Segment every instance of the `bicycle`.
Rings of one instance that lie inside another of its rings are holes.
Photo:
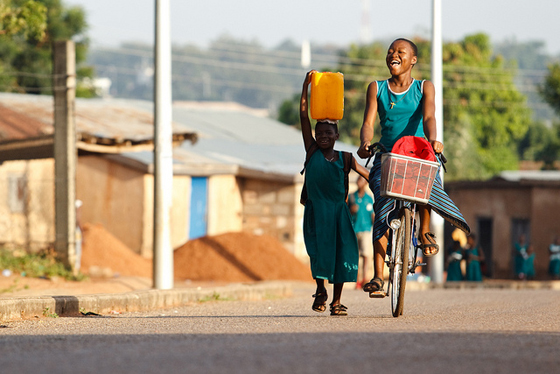
[[[442,153],[437,156],[439,162],[430,162],[405,156],[397,155],[397,160],[402,159],[407,162],[425,164],[430,168],[429,192],[423,184],[422,197],[414,196],[407,194],[383,191],[383,187],[388,183],[386,179],[394,177],[391,173],[392,164],[387,167],[389,171],[383,169],[390,160],[382,159],[381,196],[394,199],[393,207],[387,214],[387,222],[390,229],[385,261],[389,270],[389,280],[386,293],[382,296],[390,295],[392,313],[393,317],[398,317],[403,314],[405,292],[407,276],[415,274],[417,267],[427,265],[418,260],[419,243],[417,235],[416,220],[417,204],[427,204],[435,176],[435,173],[439,172],[439,165],[443,166],[447,160]],[[379,143],[374,143],[370,146],[371,154],[366,163],[366,168],[372,157],[375,158],[379,151],[374,151],[377,149],[381,150],[382,157],[395,157],[393,153],[388,153],[383,145]],[[389,223],[390,216],[394,216]],[[391,214],[396,211],[398,215]],[[378,297],[372,296],[371,292],[369,297]],[[418,179],[421,173],[419,172]]]

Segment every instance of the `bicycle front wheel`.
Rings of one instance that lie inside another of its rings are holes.
[[[395,232],[396,238],[395,243],[395,247],[392,252],[393,260],[393,267],[390,275],[391,289],[391,304],[393,317],[397,317],[403,314],[404,300],[404,296],[408,271],[409,253],[411,242],[412,229],[411,226],[411,210],[403,206],[399,213],[398,219],[400,222],[400,226]]]

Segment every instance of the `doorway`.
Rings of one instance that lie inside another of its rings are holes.
[[[190,216],[189,233],[189,240],[201,237],[207,234],[207,200],[208,177],[192,177],[191,182]]]

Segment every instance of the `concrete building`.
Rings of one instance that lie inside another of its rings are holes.
[[[299,174],[305,157],[300,131],[265,117],[263,113],[233,104],[173,103],[174,153],[173,203],[171,223],[172,244],[175,248],[196,237],[238,231],[272,235],[280,240],[286,248],[303,261],[307,260],[301,231],[303,210],[299,200],[303,177]],[[83,222],[100,223],[130,248],[146,257],[152,256],[153,190],[153,109],[151,102],[111,99],[77,99],[76,114],[78,157],[76,189],[77,199],[83,201],[81,216]],[[0,242],[37,250],[51,245],[54,239],[54,213],[53,104],[52,97],[10,94],[0,94],[0,187],[0,217]],[[355,151],[355,147],[340,143],[337,149]]]
[[[560,171],[506,171],[490,180],[482,182],[446,182],[445,187],[450,196],[461,210],[471,227],[472,231],[476,233],[487,258],[487,275],[493,278],[513,278],[513,246],[521,234],[525,234],[528,241],[534,247],[537,279],[547,279],[549,259],[548,247],[556,235],[560,235],[560,219],[558,213],[560,209]]]

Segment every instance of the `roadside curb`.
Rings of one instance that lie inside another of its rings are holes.
[[[233,284],[219,287],[205,288],[182,288],[166,290],[155,290],[155,289],[114,294],[102,294],[67,296],[47,296],[0,298],[0,322],[14,321],[38,316],[49,315],[55,313],[59,316],[79,316],[81,311],[105,314],[163,309],[177,307],[195,302],[215,300],[260,300],[268,298],[291,296],[293,289],[293,283],[287,282],[262,282],[253,284]]]

